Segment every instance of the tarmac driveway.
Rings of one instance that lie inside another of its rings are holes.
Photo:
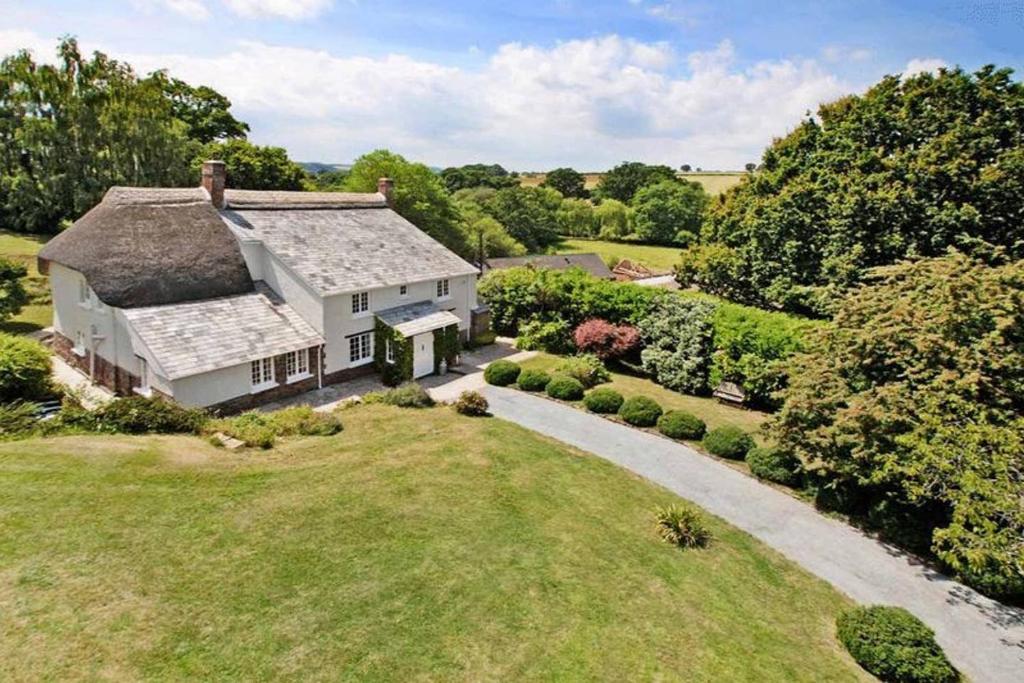
[[[493,414],[616,463],[672,491],[755,536],[860,603],[900,605],[915,614],[935,630],[939,642],[960,671],[976,681],[1024,682],[1024,610],[1004,606],[926,567],[913,558],[838,521],[822,515],[812,507],[681,444],[613,422],[549,400],[513,390],[488,386],[484,391]]]

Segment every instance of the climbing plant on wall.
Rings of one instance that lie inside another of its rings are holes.
[[[389,386],[395,386],[413,378],[413,345],[411,341],[378,319],[375,325],[374,364],[384,383]],[[389,340],[393,349],[393,361],[387,361],[387,344]]]

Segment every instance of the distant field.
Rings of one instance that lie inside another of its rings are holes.
[[[32,301],[31,305],[24,307],[21,314],[0,325],[0,331],[18,334],[23,334],[35,331],[49,325],[52,319],[52,310],[46,277],[37,271],[36,255],[50,236],[16,233],[0,230],[0,257],[24,264],[28,269],[28,275],[26,279],[26,286]]]
[[[703,172],[677,173],[678,177],[697,182],[701,184],[709,194],[715,195],[721,193],[740,182],[745,173],[740,171],[727,171],[723,172]],[[542,183],[547,174],[541,173],[521,174],[521,184],[525,186],[536,186]],[[584,173],[585,179],[585,188],[590,189],[595,188],[604,173]]]
[[[667,247],[615,242],[599,240],[567,239],[556,248],[557,253],[596,253],[607,263],[625,258],[646,266],[656,272],[668,274],[679,261],[680,247]]]

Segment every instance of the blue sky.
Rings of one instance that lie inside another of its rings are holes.
[[[625,159],[731,169],[758,158],[765,145],[794,126],[808,108],[850,92],[860,92],[884,75],[958,64],[971,69],[987,63],[1024,69],[1024,0],[965,2],[687,2],[632,0],[556,0],[537,2],[423,2],[352,0],[134,0],[81,3],[40,0],[31,3],[0,0],[0,52],[29,47],[42,59],[49,58],[58,35],[75,34],[86,49],[100,49],[145,71],[163,67],[191,82],[212,85],[232,98],[238,115],[251,123],[254,142],[285,146],[295,159],[344,161],[381,146],[434,165],[494,161],[519,170],[538,170],[564,164],[597,171]]]

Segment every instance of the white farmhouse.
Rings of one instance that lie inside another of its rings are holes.
[[[460,340],[467,337],[476,303],[476,269],[397,214],[391,207],[392,182],[383,178],[374,194],[226,190],[224,162],[204,163],[202,187],[189,189],[111,188],[99,204],[44,247],[39,256],[41,271],[49,272],[54,304],[55,351],[97,382],[119,393],[160,394],[184,404],[232,412],[375,371],[391,383],[432,373],[455,360]]]

